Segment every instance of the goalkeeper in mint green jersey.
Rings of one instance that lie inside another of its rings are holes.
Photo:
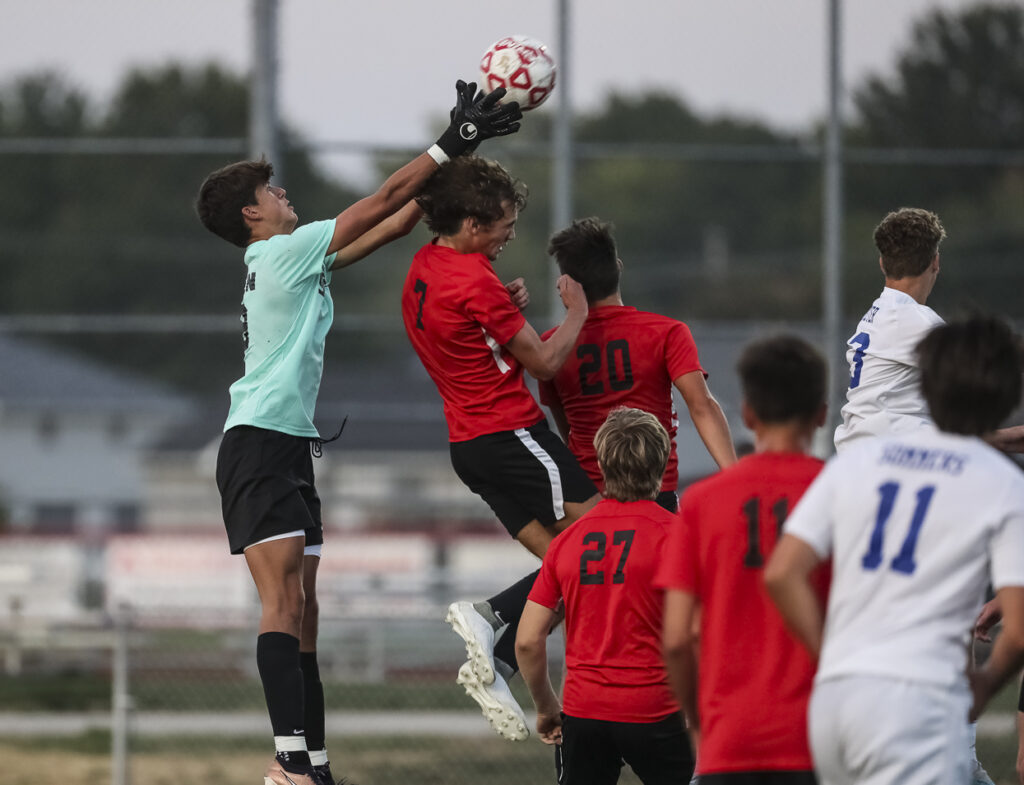
[[[230,407],[218,456],[216,476],[231,553],[244,554],[262,605],[256,655],[275,741],[275,756],[265,776],[265,785],[334,785],[326,750],[323,689],[315,656],[318,619],[316,576],[323,540],[320,502],[314,483],[312,458],[319,450],[320,436],[312,421],[322,373],[324,345],[334,312],[330,289],[333,271],[354,263],[390,241],[409,233],[421,215],[413,199],[429,175],[447,160],[472,150],[483,139],[515,133],[521,114],[517,103],[498,104],[504,89],[485,95],[460,80],[450,125],[433,146],[390,176],[375,193],[355,203],[334,218],[301,225],[283,187],[272,183],[273,166],[264,160],[236,162],[209,175],[200,188],[195,208],[204,227],[244,250],[245,273],[242,306],[245,372],[230,388]]]

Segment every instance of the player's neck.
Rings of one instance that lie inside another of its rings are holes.
[[[755,453],[808,453],[812,445],[813,434],[816,429],[813,424],[796,423],[768,424],[758,424],[755,434]]]
[[[620,291],[614,294],[596,301],[589,303],[589,308],[593,309],[596,308],[608,306],[622,306],[623,304]]]
[[[885,287],[902,292],[908,295],[921,305],[925,305],[934,285],[934,277],[926,274],[921,276],[909,276],[899,279],[885,278]]]

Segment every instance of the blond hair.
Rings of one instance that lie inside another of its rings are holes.
[[[671,447],[670,439],[666,430],[654,415],[636,408],[620,407],[612,410],[593,438],[598,460],[604,479],[604,496],[624,502],[655,498],[660,490]]]

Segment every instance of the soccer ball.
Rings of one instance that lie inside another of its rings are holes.
[[[506,88],[505,101],[517,101],[523,111],[535,109],[544,102],[555,86],[556,66],[545,45],[536,39],[521,35],[516,35],[503,38],[494,43],[484,54],[481,61],[481,89],[488,93],[500,87]]]

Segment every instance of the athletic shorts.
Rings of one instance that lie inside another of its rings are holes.
[[[453,468],[465,485],[488,504],[511,536],[515,537],[526,524],[535,519],[547,527],[565,516],[564,503],[581,503],[598,494],[598,490],[561,439],[549,430],[546,420],[527,428],[497,432],[465,441],[449,443]]]
[[[679,501],[678,493],[674,491],[661,491],[655,499],[655,503],[672,513],[677,513]]]
[[[306,547],[323,544],[323,536],[320,500],[315,488],[310,439],[244,425],[231,428],[224,434],[217,458],[216,479],[222,502],[222,511],[231,553],[240,554],[248,546],[266,539],[300,530],[305,530]]]
[[[878,676],[857,675],[825,680],[814,685],[809,708],[809,736],[816,771],[821,785],[962,785],[970,780],[968,714],[971,698],[964,685],[953,689],[937,685]]]
[[[696,785],[817,785],[818,782],[813,770],[764,770],[760,771],[724,772],[699,775],[696,779]]]
[[[645,785],[688,785],[693,774],[694,760],[688,736],[679,713],[674,713],[660,720],[649,723],[630,723],[578,718],[563,714],[561,753],[556,751],[556,768],[559,785],[614,785],[618,781],[623,764],[627,763]]]

